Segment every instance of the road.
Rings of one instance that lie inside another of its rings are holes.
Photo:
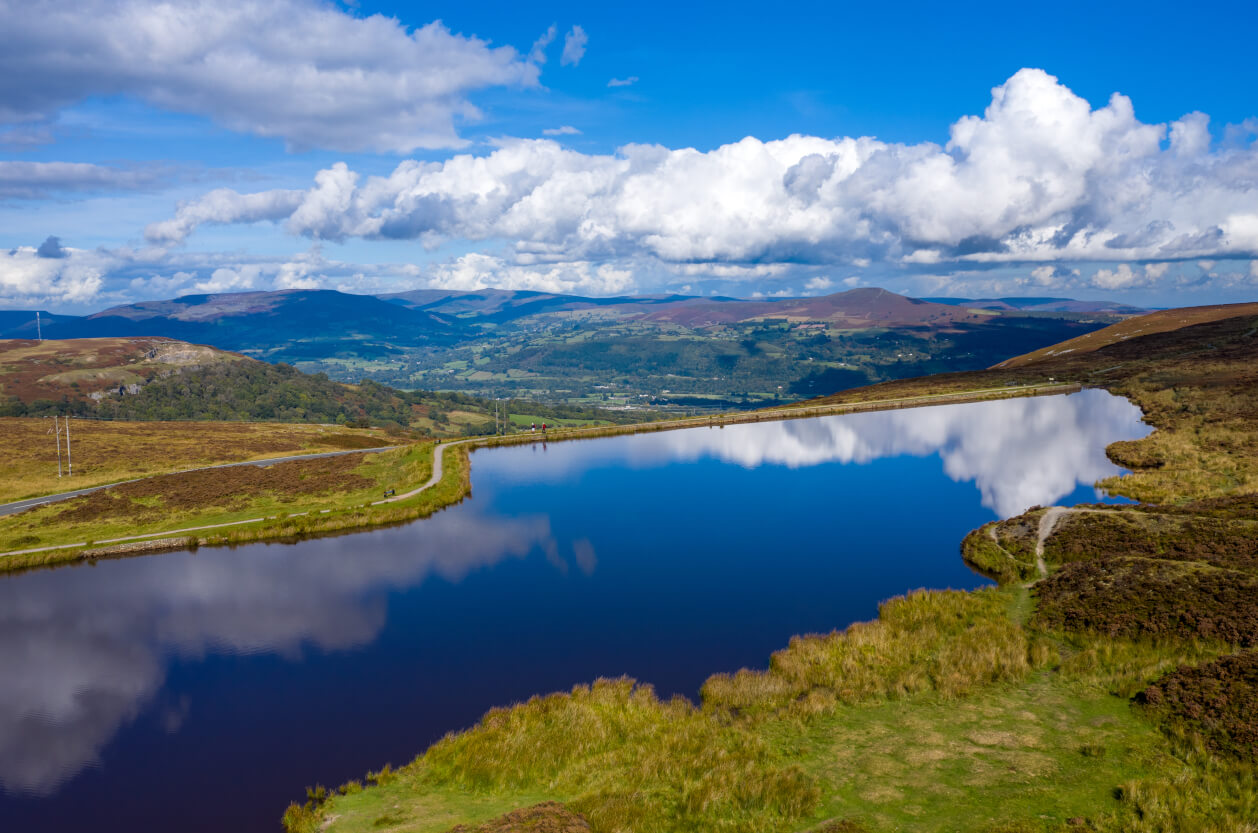
[[[377,453],[398,448],[401,446],[388,446],[371,448],[304,454],[250,461],[222,464],[172,472],[167,474],[179,474],[243,466],[266,467],[277,463],[333,457],[361,453]],[[136,482],[145,478],[132,479],[7,503],[0,505],[0,516],[13,514],[45,504],[59,502],[125,483]]]

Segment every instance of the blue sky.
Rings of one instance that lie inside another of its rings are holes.
[[[1258,66],[1251,58],[1256,12],[1241,2],[1189,10],[1181,4],[891,5],[640,4],[613,8],[571,3],[345,4],[280,0],[260,10],[238,0],[215,3],[88,0],[16,3],[0,0],[0,307],[78,311],[191,292],[322,286],[358,292],[490,285],[592,294],[671,291],[741,295],[818,294],[871,284],[914,295],[1061,295],[1167,306],[1253,299],[1258,286]]]

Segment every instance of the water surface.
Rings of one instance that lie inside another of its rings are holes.
[[[875,616],[879,601],[917,587],[973,588],[988,583],[961,563],[957,544],[971,528],[1032,506],[1103,499],[1089,484],[1119,471],[1102,453],[1107,443],[1148,433],[1133,405],[1098,390],[1073,395],[826,417],[478,451],[473,455],[472,498],[427,520],[399,527],[287,545],[257,545],[111,561],[0,578],[0,831],[130,830],[275,831],[284,806],[312,783],[337,784],[388,761],[401,764],[446,732],[473,724],[487,708],[606,675],[626,674],[692,698],[709,673],[763,665],[795,633],[826,631]]]

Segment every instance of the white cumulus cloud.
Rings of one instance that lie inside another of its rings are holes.
[[[512,48],[453,33],[438,21],[412,30],[384,15],[359,17],[320,0],[217,0],[214,4],[189,0],[0,0],[0,125],[46,121],[62,108],[93,95],[131,94],[162,108],[208,116],[229,129],[283,139],[293,146],[395,152],[462,146],[456,123],[479,116],[468,95],[490,86],[536,86],[545,44],[535,45],[532,59]]]
[[[1258,250],[1258,149],[1251,143],[1214,148],[1200,136],[1204,117],[1196,113],[1170,126],[1138,122],[1129,100],[1118,94],[1096,109],[1041,70],[1022,70],[996,89],[986,113],[957,120],[946,145],[885,143],[871,137],[830,139],[798,135],[768,142],[751,137],[706,151],[629,144],[613,154],[580,154],[548,139],[507,141],[486,155],[459,154],[440,162],[403,161],[390,175],[363,178],[342,163],[320,172],[307,191],[273,191],[244,195],[222,190],[182,206],[172,220],[150,226],[148,237],[165,242],[181,241],[200,224],[282,219],[290,232],[316,239],[372,238],[511,242],[532,261],[619,261],[642,256],[664,264],[894,264],[1108,262],[1251,256]],[[1115,266],[1095,282],[1117,287],[1145,279]]]

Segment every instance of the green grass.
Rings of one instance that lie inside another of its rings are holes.
[[[775,656],[769,675],[780,673],[782,653],[822,673],[821,684],[783,697],[745,679],[741,688],[760,700],[757,709],[713,699],[710,680],[699,708],[680,698],[661,702],[650,689],[626,680],[607,680],[490,712],[475,729],[448,737],[378,786],[334,798],[321,808],[290,809],[291,830],[372,831],[445,831],[456,822],[473,823],[544,800],[560,800],[586,817],[595,831],[650,830],[806,831],[829,819],[849,819],[868,831],[1055,830],[1077,817],[1120,826],[1135,816],[1121,789],[1154,792],[1193,771],[1176,754],[1174,744],[1137,710],[1093,679],[1068,672],[1028,634],[1018,646],[1018,667],[992,674],[1006,662],[974,661],[1007,655],[1008,647],[987,648],[993,628],[1017,631],[1026,592],[1012,589],[979,594],[919,593],[890,603],[879,620],[821,640],[847,644],[849,661],[811,663],[812,652],[797,643]],[[915,658],[939,664],[936,672],[905,678]],[[965,633],[975,638],[960,652],[952,645]],[[901,668],[878,681],[877,668]]]
[[[1157,429],[1150,438],[1118,447],[1115,456],[1139,466],[1135,474],[1106,485],[1190,517],[1185,521],[1080,523],[1067,565],[1056,564],[1034,595],[1021,585],[1032,578],[1037,512],[976,531],[966,545],[967,558],[1001,577],[1002,588],[971,593],[923,592],[884,604],[878,620],[826,635],[796,637],[762,669],[715,675],[703,686],[703,702],[662,701],[631,681],[603,681],[490,712],[474,729],[447,737],[378,786],[289,812],[290,831],[440,830],[546,800],[559,800],[588,819],[593,831],[929,831],[1163,833],[1254,833],[1258,828],[1258,781],[1254,761],[1222,754],[1253,734],[1255,687],[1234,655],[1251,631],[1229,627],[1235,584],[1253,569],[1249,536],[1212,519],[1252,520],[1258,512],[1258,330],[1248,318],[1125,342],[1084,356],[1024,370],[966,374],[882,386],[830,398],[834,402],[855,402],[1049,380],[1101,381],[1138,402]],[[1157,569],[1130,579],[1097,565],[1117,563],[1105,549],[1115,545]],[[1152,684],[1168,691],[1157,708],[1132,704]],[[1133,618],[1105,601],[1110,586],[1130,597],[1120,608],[1140,606]],[[1234,728],[1201,724],[1195,712],[1202,703]],[[1054,590],[1053,608],[1070,615],[1047,616],[1046,590]],[[1196,615],[1210,598],[1217,602],[1207,621]]]
[[[64,503],[0,519],[0,549],[21,549],[87,541],[90,549],[111,538],[177,530],[263,517],[265,521],[189,533],[189,543],[201,546],[244,543],[249,541],[287,539],[399,523],[426,516],[462,499],[469,491],[467,447],[453,447],[443,455],[443,478],[435,486],[410,499],[378,506],[366,505],[382,496],[383,488],[392,487],[400,492],[423,483],[431,473],[432,445],[424,443],[367,459],[355,472],[373,479],[373,487],[352,491],[327,493],[280,500],[267,494],[230,509],[209,506],[201,512],[180,513],[176,521],[158,519],[140,523],[124,519],[107,519],[85,524],[55,523],[56,514],[67,510]],[[83,546],[0,558],[0,570],[13,570],[79,560]]]

